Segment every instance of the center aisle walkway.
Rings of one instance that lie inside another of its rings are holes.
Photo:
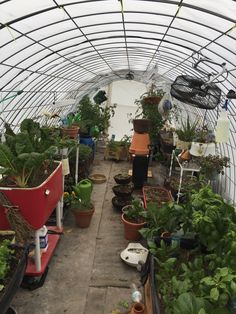
[[[123,308],[118,304],[124,301],[130,301],[131,292],[129,287],[131,282],[135,282],[138,286],[140,274],[133,268],[123,263],[120,258],[119,253],[127,246],[128,241],[124,239],[124,234],[119,212],[113,210],[111,200],[113,196],[112,187],[115,184],[113,176],[121,171],[127,170],[132,166],[127,162],[122,162],[104,161],[102,155],[97,154],[92,171],[94,173],[103,173],[107,178],[107,182],[102,184],[94,184],[93,194],[92,194],[95,205],[95,213],[92,219],[91,226],[87,229],[80,229],[75,226],[72,214],[70,212],[64,224],[64,234],[61,238],[55,253],[50,263],[48,276],[43,287],[33,291],[20,289],[13,300],[12,306],[21,314],[110,314],[111,310]]]

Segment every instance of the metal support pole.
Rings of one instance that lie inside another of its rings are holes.
[[[79,183],[78,182],[78,170],[79,156],[79,144],[76,149],[76,160],[75,175],[75,184]]]
[[[41,261],[40,244],[40,229],[35,231],[35,259],[36,271],[39,272],[41,271]]]

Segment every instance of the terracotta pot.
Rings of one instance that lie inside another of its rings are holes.
[[[124,217],[125,214],[123,213],[121,218],[124,225],[124,231],[125,239],[132,241],[136,241],[140,239],[141,238],[141,234],[139,232],[140,229],[145,226],[146,222],[138,223],[134,223],[127,221]]]
[[[133,122],[134,131],[138,133],[147,133],[149,132],[150,124],[150,120],[148,119],[134,119]]]
[[[160,101],[162,98],[162,96],[147,96],[149,97],[144,97],[141,102],[143,106],[144,105],[158,105]]]
[[[185,161],[190,161],[191,157],[191,155],[189,151],[187,150],[183,151],[182,152],[180,155],[179,159],[184,162]]]
[[[94,207],[92,210],[85,211],[73,210],[72,211],[74,215],[75,219],[76,225],[81,228],[88,228],[90,224],[94,211]]]
[[[79,127],[77,126],[73,126],[69,127],[66,127],[62,128],[62,132],[64,137],[68,137],[74,139],[76,139],[78,136],[79,131]]]
[[[129,150],[129,151],[131,154],[142,155],[149,155],[149,150],[150,141],[149,134],[146,133],[142,134],[141,134],[134,132]]]
[[[146,306],[142,303],[134,303],[132,306],[130,313],[131,314],[147,314],[145,307]]]

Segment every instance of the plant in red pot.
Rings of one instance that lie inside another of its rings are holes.
[[[53,159],[57,150],[56,146],[51,146],[51,142],[46,139],[43,141],[39,124],[29,119],[25,119],[21,124],[20,128],[21,132],[15,134],[7,125],[6,130],[6,142],[0,144],[0,161],[1,173],[3,177],[0,183],[0,190],[11,203],[13,205],[19,209],[19,213],[23,216],[34,229],[38,229],[42,227],[59,201],[63,192],[62,179],[62,167],[60,162],[54,162]],[[4,204],[0,203],[0,229],[9,229],[9,225],[6,218]]]
[[[136,241],[140,239],[141,238],[141,234],[139,232],[140,229],[145,226],[146,222],[145,223],[143,216],[142,218],[142,213],[144,210],[142,202],[140,199],[137,198],[133,200],[131,205],[129,205],[125,206],[122,210],[123,212],[122,217],[122,221],[124,225],[124,234],[126,239],[132,241]]]
[[[76,225],[81,228],[85,228],[89,227],[91,220],[95,210],[94,205],[91,201],[92,184],[90,182],[90,187],[89,184],[89,180],[81,180],[76,186],[74,186],[73,191],[70,196],[71,200],[71,209],[73,214],[75,218]],[[82,188],[81,186],[82,183]]]

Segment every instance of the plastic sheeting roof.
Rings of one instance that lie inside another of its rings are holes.
[[[131,72],[137,81],[148,83],[154,74],[156,80],[174,80],[178,75],[187,74],[201,76],[193,67],[194,59],[202,55],[221,65],[225,61],[228,72],[227,78],[218,84],[224,95],[231,89],[235,90],[236,82],[236,2],[231,0],[183,0],[179,1],[141,0],[86,0],[17,0],[0,1],[0,89],[1,113],[0,117],[15,125],[24,117],[34,117],[41,114],[42,110],[51,110],[54,101],[66,98],[76,98],[116,80],[125,79],[127,73]],[[222,153],[231,157],[231,161],[235,166],[235,113],[234,106],[236,101],[232,101],[230,106],[231,120],[231,135],[230,144],[220,147]],[[201,69],[211,73],[218,70],[217,66],[213,64],[202,64]],[[224,184],[228,186],[235,183],[235,167],[233,167],[228,182]],[[208,113],[208,120],[212,122],[216,120],[217,113],[213,111]],[[18,91],[24,91],[19,95],[15,96]]]

